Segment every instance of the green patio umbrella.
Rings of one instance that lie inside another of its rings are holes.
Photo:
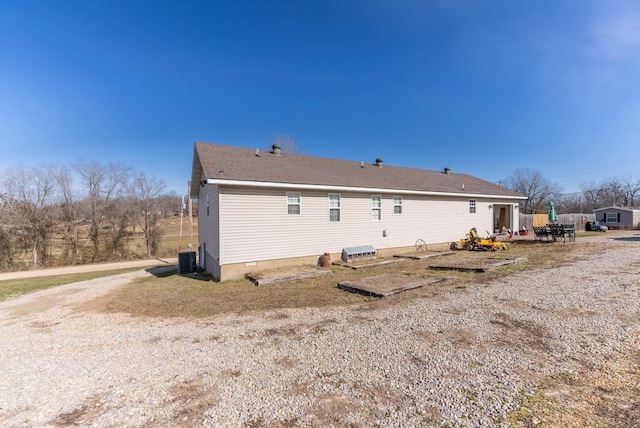
[[[558,221],[558,217],[555,208],[554,204],[551,200],[548,205],[548,222],[551,223],[555,223]]]

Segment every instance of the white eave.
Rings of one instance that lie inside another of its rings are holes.
[[[326,185],[302,184],[275,182],[266,182],[239,180],[215,179],[206,179],[207,184],[238,187],[273,188],[303,190],[314,190],[342,192],[361,192],[387,194],[423,195],[426,196],[441,196],[464,197],[504,199],[514,200],[529,199],[525,197],[471,193],[465,192],[446,192],[426,191],[395,189],[371,188],[363,187]]]

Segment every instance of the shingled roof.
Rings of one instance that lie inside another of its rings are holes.
[[[383,189],[400,191],[470,195],[484,195],[505,198],[518,198],[525,199],[524,195],[469,175],[450,172],[436,171],[342,160],[289,153],[277,154],[271,151],[267,151],[229,146],[196,142],[194,148],[192,174],[192,182],[201,182],[203,175],[206,180],[221,184],[241,181],[261,184],[274,183],[300,185],[343,187],[370,189]],[[197,196],[198,186],[192,186],[192,195]]]

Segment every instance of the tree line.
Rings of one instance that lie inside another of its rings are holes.
[[[546,213],[549,201],[553,200],[557,213],[592,213],[594,209],[610,206],[633,207],[640,202],[640,177],[629,175],[622,177],[612,177],[599,182],[590,181],[582,183],[580,192],[568,194],[563,194],[561,186],[557,183],[552,182],[536,169],[525,168],[515,170],[512,175],[502,182],[506,187],[526,195],[528,199],[521,202],[520,213],[527,214]]]
[[[158,177],[135,171],[132,167],[118,163],[102,163],[95,161],[79,161],[72,164],[55,164],[35,167],[19,166],[0,171],[0,270],[17,268],[19,258],[28,255],[30,268],[127,259],[131,255],[127,245],[136,231],[143,235],[147,257],[156,255],[161,241],[160,217],[176,214],[182,208],[180,198],[174,193],[166,193],[166,183]],[[56,251],[52,251],[54,240]]]

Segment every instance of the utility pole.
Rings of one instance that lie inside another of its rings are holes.
[[[193,221],[192,223],[192,199],[190,194],[191,182],[190,180],[188,183],[188,197],[189,219],[189,242],[188,247],[190,252],[192,248]]]
[[[182,251],[181,250],[182,239],[183,231],[183,216],[185,207],[184,198],[184,194],[181,199],[180,210],[180,220],[179,239],[178,252]]]

